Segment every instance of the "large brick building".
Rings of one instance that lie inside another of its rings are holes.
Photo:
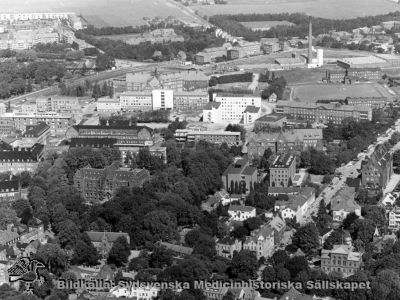
[[[112,165],[104,169],[95,169],[88,166],[77,171],[74,176],[74,186],[89,203],[99,203],[110,200],[113,195],[119,188],[124,187],[132,188],[135,187],[141,187],[145,181],[150,178],[149,172],[144,169],[137,169],[119,168],[114,165]]]
[[[292,182],[296,172],[296,159],[295,155],[287,154],[282,154],[278,156],[273,162],[270,167],[270,186],[272,187],[277,186],[281,186],[286,187],[290,186]]]
[[[358,121],[372,121],[372,108],[367,106],[355,106],[335,104],[301,103],[303,102],[285,101],[278,101],[275,110],[276,113],[285,114],[293,118],[306,120],[310,122],[314,122],[327,123],[331,122],[335,124],[341,124],[342,121],[347,118],[352,118]]]
[[[291,130],[273,133],[269,133],[261,132],[250,137],[247,144],[248,155],[251,157],[262,156],[266,149],[270,148],[273,153],[283,153],[292,150],[297,150],[302,151],[308,148],[314,148],[322,150],[322,142],[323,140],[322,129],[291,129]]]
[[[362,178],[362,183],[363,187],[370,188],[377,188],[384,189],[389,181],[391,176],[393,172],[393,157],[388,148],[383,144],[378,144],[371,156],[362,162],[361,170]]]

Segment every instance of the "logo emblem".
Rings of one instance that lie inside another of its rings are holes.
[[[40,285],[44,284],[45,280],[45,277],[39,273],[39,269],[47,269],[44,263],[38,260],[27,257],[21,257],[8,269],[9,283],[20,282],[24,282],[26,287],[26,294],[33,294],[33,284],[36,283]]]

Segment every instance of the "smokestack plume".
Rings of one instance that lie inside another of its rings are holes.
[[[311,64],[312,62],[312,19],[310,15],[309,20],[309,29],[308,44],[308,63]]]

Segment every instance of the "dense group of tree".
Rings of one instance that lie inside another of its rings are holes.
[[[353,119],[346,119],[340,125],[328,124],[328,127],[323,130],[323,134],[324,140],[328,143],[327,148],[327,152],[330,157],[336,161],[336,166],[339,166],[355,158],[357,154],[368,148],[369,145],[375,142],[378,134],[381,134],[393,125],[398,116],[398,109],[392,108],[385,111],[377,110],[373,110],[373,121],[364,121],[358,122]],[[397,135],[394,135],[390,143],[395,143],[397,139]],[[334,140],[340,141],[338,144],[330,143]]]
[[[304,37],[308,35],[308,26],[309,18],[306,14],[294,13],[282,13],[278,14],[249,14],[227,15],[214,15],[209,18],[209,22],[235,36],[239,36],[251,41],[256,41],[263,37],[270,38]],[[318,18],[313,18],[313,34],[315,35],[327,33],[331,30],[351,32],[354,28],[377,25],[384,21],[397,20],[400,16],[400,12],[393,12],[383,15],[360,17],[352,19],[341,20]],[[239,22],[253,22],[255,21],[288,21],[295,24],[294,26],[277,26],[265,31],[253,31]]]
[[[62,64],[51,62],[32,62],[27,64],[23,64],[11,62],[7,62],[0,65],[0,98],[7,98],[14,95],[17,95],[32,91],[32,84],[38,84],[44,87],[51,85],[55,82],[59,82],[67,72]]]
[[[194,54],[206,48],[220,46],[225,42],[222,38],[217,37],[213,34],[212,29],[205,30],[182,26],[175,26],[174,29],[177,34],[184,37],[184,42],[175,42],[159,43],[153,44],[149,42],[141,43],[137,45],[130,45],[120,40],[116,41],[105,38],[99,38],[82,31],[75,32],[77,37],[83,39],[90,44],[100,49],[110,56],[119,59],[133,59],[141,61],[151,59],[156,51],[161,51],[161,56],[157,59],[162,60],[168,60],[176,58],[179,51],[182,51],[186,53],[189,60],[191,59]]]
[[[272,73],[271,79],[267,81],[269,84],[267,88],[262,91],[261,95],[262,99],[268,99],[274,92],[276,95],[278,100],[284,99],[283,98],[283,94],[286,87],[287,83],[286,79],[282,76],[278,77],[275,77],[275,73]]]

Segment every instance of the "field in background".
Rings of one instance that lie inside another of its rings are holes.
[[[389,97],[391,96],[384,87],[378,84],[366,83],[361,83],[359,84],[348,85],[338,84],[339,85],[332,84],[330,85],[326,84],[322,84],[306,85],[294,87],[293,100],[297,100],[307,102],[315,102],[316,100],[329,99],[343,99],[347,97],[365,97],[384,96]]]
[[[399,4],[386,0],[338,0],[334,1],[328,0],[272,0],[268,1],[262,0],[228,0],[228,5],[209,5],[205,6],[201,5],[196,6],[192,6],[194,10],[198,10],[202,14],[209,15],[224,14],[236,14],[240,13],[244,14],[255,13],[281,13],[285,12],[292,13],[299,12],[306,13],[313,16],[334,19],[352,18],[362,16],[383,14],[395,11],[400,10]]]
[[[83,15],[88,22],[98,27],[107,26],[134,26],[144,24],[143,17],[165,17],[172,16],[191,23],[194,19],[188,13],[184,12],[172,3],[167,0],[56,0],[1,0],[0,8],[0,12],[75,12]]]

